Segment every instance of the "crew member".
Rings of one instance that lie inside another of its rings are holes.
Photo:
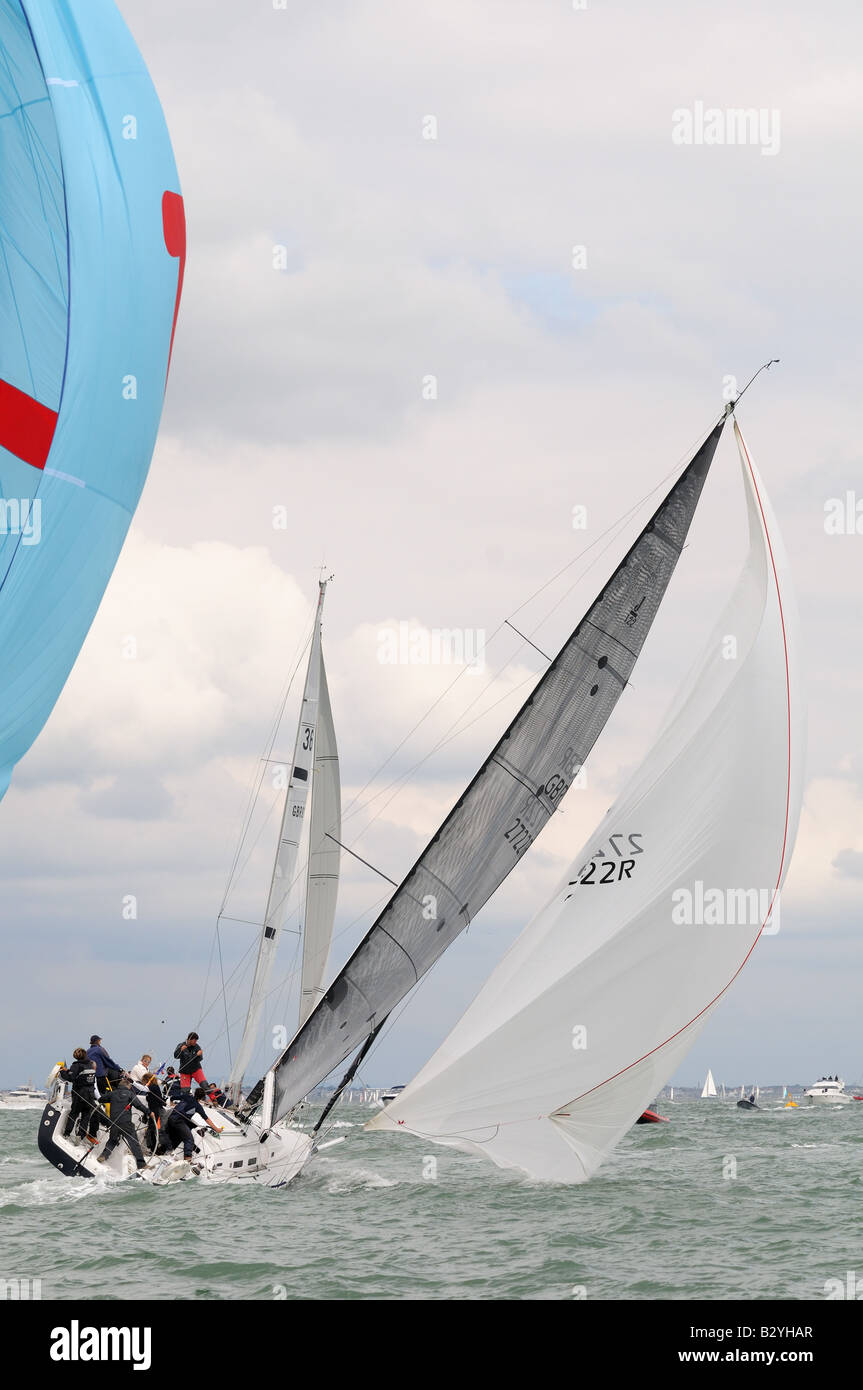
[[[128,1073],[122,1073],[119,1081],[112,1088],[110,1106],[110,1120],[101,1122],[109,1124],[110,1136],[103,1152],[97,1161],[104,1164],[122,1138],[126,1142],[135,1160],[138,1169],[144,1167],[146,1162],[135,1130],[130,1108],[135,1108],[149,1118],[149,1106],[140,1099],[133,1089],[133,1082]]]
[[[143,1054],[139,1062],[132,1067],[129,1073],[133,1081],[142,1082],[146,1074],[150,1072],[151,1068],[152,1058],[150,1054]]]
[[[202,1069],[202,1063],[203,1055],[197,1032],[190,1032],[185,1040],[178,1043],[173,1055],[179,1060],[179,1069],[181,1086],[185,1090],[189,1090],[194,1080],[200,1088],[208,1085]]]
[[[85,1048],[77,1047],[73,1054],[74,1060],[70,1068],[60,1068],[59,1075],[62,1080],[71,1082],[72,1090],[71,1102],[62,1137],[74,1138],[76,1142],[83,1142],[85,1137],[91,1144],[95,1144],[99,1121],[95,1107],[98,1103],[99,1097],[96,1087],[96,1064],[88,1058]]]
[[[195,1151],[195,1146],[192,1127],[190,1122],[193,1115],[197,1115],[204,1120],[213,1131],[219,1134],[223,1131],[209,1118],[200,1102],[207,1099],[207,1092],[200,1086],[194,1093],[187,1091],[181,1097],[168,1117],[165,1129],[164,1151],[171,1150],[182,1142],[185,1161],[191,1162]]]
[[[174,1101],[180,1098],[182,1093],[180,1077],[172,1066],[168,1066],[166,1070],[166,1075],[162,1084],[163,1094],[166,1100],[170,1100]]]
[[[146,1138],[146,1142],[149,1152],[155,1152],[158,1143],[158,1139],[165,1103],[161,1088],[153,1073],[146,1073],[139,1084],[146,1089],[142,1093],[142,1098],[147,1101],[149,1112]]]
[[[105,1096],[110,1090],[109,1080],[121,1076],[122,1069],[109,1055],[103,1046],[101,1036],[93,1034],[90,1040],[90,1046],[87,1050],[86,1057],[95,1063],[97,1089],[101,1096]],[[109,1078],[109,1073],[113,1073],[113,1078]]]

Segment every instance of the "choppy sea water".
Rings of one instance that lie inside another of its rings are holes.
[[[133,1181],[114,1186],[60,1176],[39,1154],[34,1140],[40,1111],[0,1114],[0,1278],[39,1278],[43,1299],[364,1300],[775,1299],[824,1300],[826,1282],[863,1269],[859,1224],[863,1159],[863,1105],[740,1113],[732,1102],[684,1102],[659,1106],[672,1123],[634,1128],[592,1182],[576,1187],[534,1183],[461,1153],[403,1136],[363,1132],[371,1108],[344,1104],[330,1137],[345,1134],[345,1142],[317,1156],[296,1182],[280,1190],[182,1183],[161,1190]]]

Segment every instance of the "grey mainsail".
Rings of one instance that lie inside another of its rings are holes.
[[[612,713],[636,663],[679,558],[725,421],[716,425],[650,519],[467,788],[342,970],[274,1065],[273,1122],[285,1116],[319,1082],[364,1044],[486,903],[554,814]]]

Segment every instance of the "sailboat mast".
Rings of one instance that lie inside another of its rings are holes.
[[[550,820],[586,760],[626,686],[681,554],[724,423],[724,415],[709,433],[576,626],[480,768],[367,933],[275,1064],[274,1122],[286,1116],[307,1093],[359,1048],[474,918]]]
[[[294,879],[305,810],[314,773],[315,745],[321,675],[321,632],[323,607],[328,580],[320,580],[317,607],[293,756],[284,805],[274,865],[259,945],[256,967],[242,1039],[230,1074],[229,1089],[235,1101],[239,1100],[243,1079],[258,1039],[264,1004],[282,930],[285,922],[290,891]]]

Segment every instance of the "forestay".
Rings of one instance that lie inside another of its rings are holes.
[[[371,1126],[413,1133],[480,1153],[542,1179],[577,1182],[588,1178],[666,1083],[754,947],[763,928],[778,929],[777,896],[788,867],[799,817],[804,755],[804,711],[797,669],[796,623],[785,555],[766,494],[735,422],[746,493],[750,540],[747,560],[726,609],[640,769],[575,859],[551,901],[524,931],[437,1053]]]
[[[488,758],[361,943],[276,1064],[274,1119],[280,1118],[369,1037],[477,913],[547,824],[584,762],[624,690],[678,560],[724,423],[720,421],[691,460],[559,653]]]

